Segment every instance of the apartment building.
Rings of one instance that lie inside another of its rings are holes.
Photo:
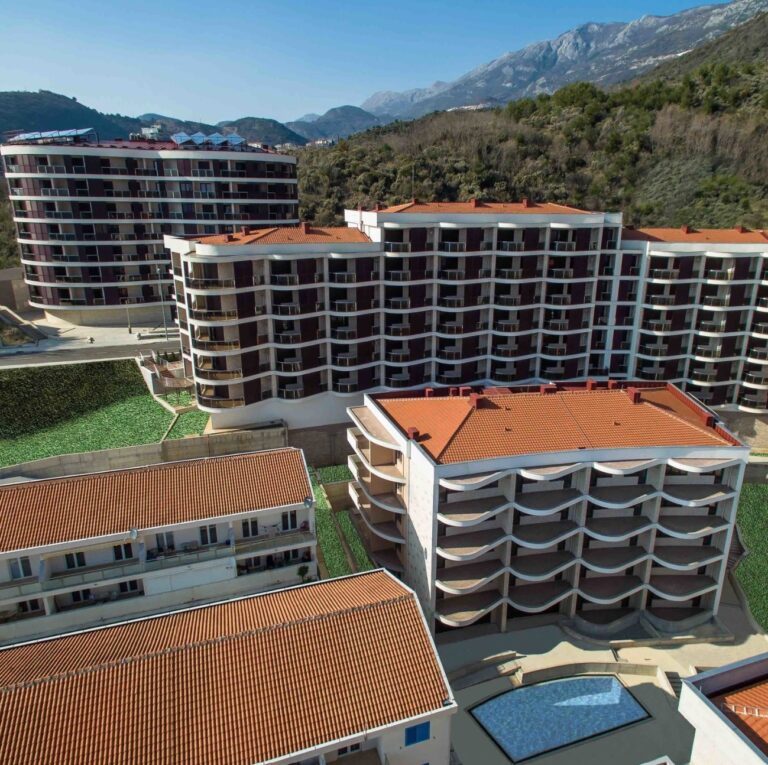
[[[315,530],[311,488],[302,450],[289,448],[238,455],[160,464],[146,467],[0,486],[0,642],[14,642],[26,638],[163,610],[183,604],[254,592],[297,583],[317,575]]]
[[[683,680],[678,710],[695,729],[691,765],[765,765],[768,761],[768,652],[764,654],[707,671]]]
[[[1,649],[0,760],[5,763],[37,765],[44,762],[120,765],[183,763],[187,765],[281,763],[367,765],[449,765],[450,723],[457,706],[414,593],[385,572],[376,571],[210,605]]]
[[[596,213],[545,203],[413,203],[380,210],[346,212],[348,228],[245,229],[234,234],[165,241],[173,256],[178,314],[187,373],[196,383],[198,403],[221,428],[280,418],[293,427],[343,422],[346,405],[362,400],[362,393],[438,385],[527,383],[594,378],[670,380],[708,404],[760,412],[768,405],[768,383],[762,377],[768,358],[768,328],[768,280],[762,270],[768,251],[766,234],[748,230],[624,229],[620,214]]]
[[[107,139],[89,129],[19,134],[0,147],[9,188],[31,305],[74,323],[90,325],[144,323],[159,319],[163,310],[169,315],[175,304],[167,254],[162,250],[164,234],[190,235],[230,231],[243,226],[292,224],[298,221],[295,158],[249,145],[238,135],[175,134],[170,141]]]
[[[418,593],[427,616],[438,630],[489,622],[502,631],[526,615],[554,614],[571,619],[584,631],[600,635],[642,620],[658,631],[677,631],[708,620],[718,609],[742,478],[749,451],[718,424],[713,414],[672,385],[649,382],[589,381],[514,388],[455,388],[365,395],[364,406],[349,408],[350,467],[355,478],[349,491],[362,521],[365,542],[374,561],[399,575]]]

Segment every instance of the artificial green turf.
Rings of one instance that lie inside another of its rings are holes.
[[[324,484],[342,481],[350,481],[353,477],[347,465],[336,465],[314,469],[320,483]]]
[[[202,435],[210,416],[206,413],[198,410],[193,410],[180,415],[167,437],[168,440],[178,439],[190,435]]]
[[[764,629],[768,630],[768,484],[743,484],[737,518],[742,540],[749,553],[736,567],[736,576],[746,595],[753,616]]]
[[[312,485],[315,501],[315,519],[317,538],[328,572],[329,578],[333,578],[350,574],[352,571],[338,535],[337,528],[333,521],[331,508],[325,491],[313,475],[312,480]]]
[[[367,571],[376,568],[369,558],[361,539],[351,519],[348,511],[340,511],[335,515],[353,555],[358,571]]]
[[[57,455],[159,442],[174,416],[154,401],[148,392],[118,401],[89,412],[81,412],[72,419],[61,421],[47,428],[33,429],[29,433],[17,435],[13,438],[0,438],[0,467]],[[33,389],[27,395],[34,396]]]

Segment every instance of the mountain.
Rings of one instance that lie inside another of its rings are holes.
[[[552,94],[512,101],[503,108],[432,113],[410,122],[401,121],[354,136],[326,150],[309,147],[299,151],[299,192],[301,215],[321,226],[343,221],[342,209],[402,203],[414,197],[449,201],[475,198],[488,201],[527,198],[571,204],[585,209],[623,211],[626,222],[637,225],[732,227],[741,224],[757,228],[768,228],[768,56],[768,14],[764,14],[694,51],[624,85],[602,88],[590,83],[571,83]]]
[[[236,120],[219,122],[216,127],[224,133],[235,132],[252,142],[272,145],[287,143],[302,145],[306,143],[305,138],[278,121],[272,119],[253,117],[244,117]]]
[[[362,104],[362,108],[377,114],[387,113],[399,118],[414,118],[434,111],[482,103],[495,99],[504,103],[514,99],[552,92],[569,83],[583,81],[604,85],[624,81],[651,69],[663,61],[680,55],[746,21],[768,8],[768,0],[735,0],[726,4],[700,6],[669,16],[646,16],[628,23],[588,23],[566,32],[555,39],[534,44],[515,52],[510,52],[480,66],[450,83],[437,82],[430,88],[411,90],[400,93],[377,92]]]
[[[309,140],[344,138],[352,134],[366,130],[372,127],[385,124],[392,120],[387,115],[377,116],[358,107],[349,105],[345,105],[331,109],[324,114],[312,120],[301,120],[286,123],[287,127]]]
[[[313,122],[320,118],[321,115],[314,113],[308,113],[298,118],[295,122]]]
[[[16,91],[0,92],[0,138],[4,132],[23,130],[24,132],[92,127],[104,138],[113,138],[125,136],[130,132],[138,130],[142,124],[139,119],[118,115],[103,114],[80,103],[74,98],[43,90],[36,92]]]

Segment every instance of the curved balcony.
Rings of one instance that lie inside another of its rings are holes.
[[[358,429],[352,428],[347,430],[347,441],[352,447],[365,468],[370,472],[384,480],[399,484],[405,484],[405,479],[402,473],[395,463],[373,465],[371,450],[364,435]]]
[[[482,488],[515,471],[512,470],[505,470],[491,473],[455,478],[440,478],[439,482],[439,486],[454,491],[470,491]]]
[[[510,571],[518,578],[533,582],[548,580],[576,563],[576,557],[569,551],[556,551],[554,552],[514,556],[510,562]]]
[[[356,486],[361,490],[369,502],[385,511],[401,515],[405,513],[405,509],[400,498],[394,491],[378,492],[374,492],[371,485],[370,476],[366,476],[361,472],[362,461],[354,455],[348,455],[348,466],[356,482]]]
[[[448,567],[436,571],[436,587],[445,592],[456,595],[467,594],[475,591],[504,573],[504,565],[502,561],[496,559]]]
[[[585,567],[594,572],[610,574],[620,572],[644,560],[648,554],[647,550],[641,546],[623,546],[621,547],[591,548],[585,548],[582,553],[582,562]]]
[[[619,509],[629,507],[645,501],[657,495],[657,491],[650,484],[637,484],[631,485],[594,487],[590,488],[589,498],[593,503],[602,507]]]
[[[467,626],[475,622],[501,604],[504,599],[500,591],[494,590],[485,592],[475,593],[448,598],[438,601],[436,611],[436,618],[445,625],[456,627]]]
[[[648,460],[632,460],[604,462],[593,462],[592,467],[600,472],[616,476],[626,476],[657,465],[662,463],[664,460],[654,459]]]
[[[564,520],[526,524],[518,524],[513,528],[510,538],[519,545],[528,549],[547,549],[580,532],[580,528],[573,520]]]
[[[741,460],[737,459],[707,458],[671,458],[667,461],[670,466],[680,470],[698,474],[712,472],[730,467],[734,465],[740,464]]]
[[[369,530],[379,538],[398,544],[405,544],[405,539],[395,523],[391,521],[374,521],[372,517],[372,509],[366,502],[355,503],[362,519]]]
[[[719,548],[709,545],[702,546],[696,545],[668,545],[655,547],[653,558],[662,566],[666,568],[683,571],[691,570],[710,563],[722,558],[724,554]]]
[[[359,406],[357,407],[350,407],[347,412],[352,420],[366,438],[371,441],[383,447],[395,450],[399,450],[393,436],[388,432],[384,426],[371,412],[366,406]]]
[[[584,528],[584,533],[595,539],[609,542],[626,540],[652,528],[654,524],[648,517],[640,515],[610,518],[593,518],[588,520]]]
[[[621,600],[643,589],[644,585],[641,579],[634,575],[624,575],[620,576],[606,576],[587,578],[582,578],[579,583],[578,591],[585,599],[593,603],[607,605]]]
[[[472,560],[488,552],[506,541],[506,536],[504,530],[500,528],[496,528],[472,532],[443,536],[437,539],[437,553],[447,560],[462,561]]]
[[[515,508],[524,513],[541,516],[549,515],[571,506],[582,500],[584,496],[581,492],[575,489],[555,489],[517,494],[514,503]]]
[[[438,521],[453,527],[469,527],[490,519],[507,510],[511,507],[511,503],[504,497],[497,496],[470,500],[440,503],[438,510]]]
[[[730,524],[726,519],[720,516],[702,515],[691,516],[685,515],[662,515],[658,521],[658,528],[671,537],[682,539],[692,539],[710,535],[727,529]]]
[[[518,472],[524,478],[537,481],[556,480],[584,468],[583,463],[573,463],[575,464],[560,465],[532,468],[520,468]]]
[[[389,548],[375,551],[368,549],[369,556],[376,565],[397,573],[403,573],[404,567],[400,559],[394,549]]]
[[[570,595],[572,591],[572,585],[565,581],[557,581],[553,582],[543,582],[510,587],[508,601],[517,610],[528,613],[538,613],[552,607]]]
[[[662,490],[662,496],[675,504],[688,507],[695,507],[713,504],[734,497],[735,491],[721,484],[665,484]]]
[[[659,597],[667,600],[678,601],[687,601],[711,591],[717,588],[717,582],[711,577],[704,575],[652,575],[647,586],[649,590]]]

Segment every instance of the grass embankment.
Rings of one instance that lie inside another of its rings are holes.
[[[752,615],[763,628],[768,630],[768,484],[744,484],[739,505],[737,519],[742,541],[749,552],[736,568],[736,576],[747,597]]]
[[[57,455],[160,442],[174,416],[157,403],[149,393],[134,362],[127,360],[73,365],[30,367],[0,371],[0,467]],[[180,438],[187,434],[202,432],[207,418],[198,411],[182,414],[169,437]]]

